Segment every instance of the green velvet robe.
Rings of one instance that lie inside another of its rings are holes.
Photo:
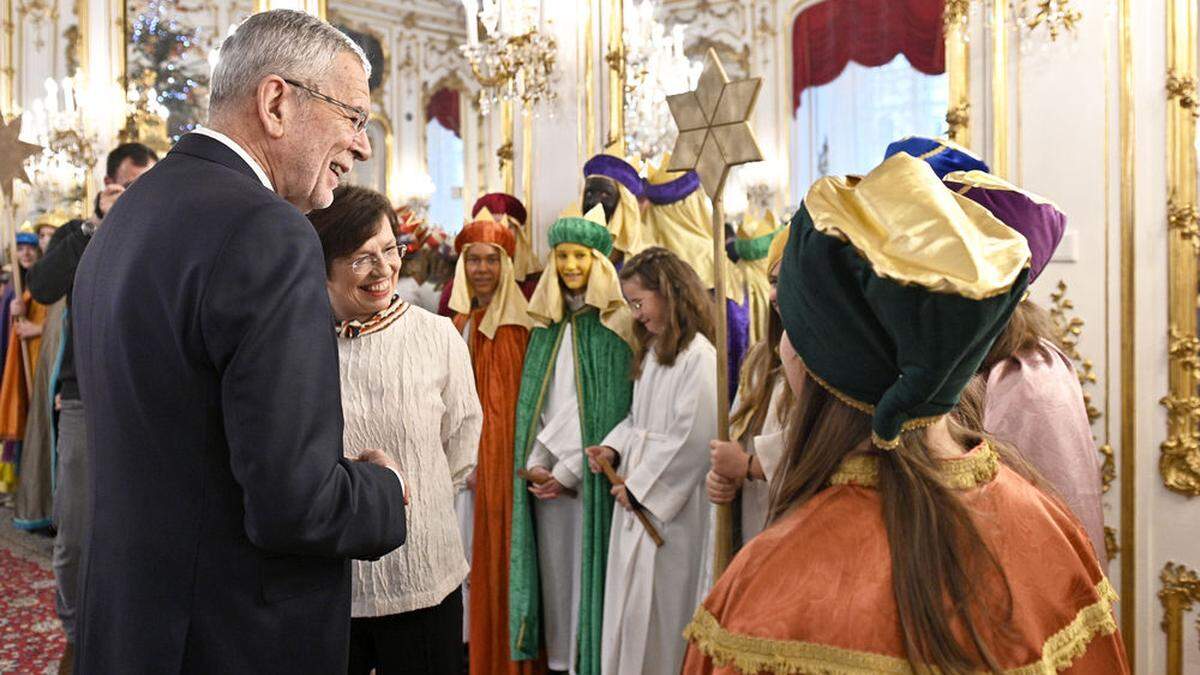
[[[540,583],[532,497],[515,471],[524,467],[535,436],[546,392],[554,375],[553,368],[562,340],[564,322],[571,321],[582,439],[585,447],[601,443],[610,430],[629,414],[633,385],[629,375],[631,352],[626,342],[602,324],[597,310],[587,305],[559,323],[532,331],[526,355],[518,402],[514,454],[514,498],[509,597],[511,655],[514,660],[537,659],[542,643]],[[591,473],[585,466],[582,484],[583,514],[578,660],[578,675],[599,675],[604,586],[613,501],[605,476]]]

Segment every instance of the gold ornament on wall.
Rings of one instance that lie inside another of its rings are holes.
[[[1052,303],[1050,314],[1059,331],[1059,341],[1065,354],[1075,363],[1077,375],[1083,391],[1086,410],[1089,423],[1093,423],[1102,416],[1101,411],[1094,406],[1089,388],[1098,383],[1092,360],[1083,357],[1077,347],[1085,321],[1081,318],[1068,313],[1074,309],[1073,302],[1066,297],[1067,287],[1065,281],[1060,280],[1050,296]]]
[[[1174,68],[1168,71],[1166,88],[1168,101],[1177,100],[1180,107],[1190,112],[1194,117],[1200,114],[1200,102],[1197,95],[1197,81],[1194,76],[1180,76]]]
[[[1200,211],[1192,204],[1181,204],[1172,199],[1168,205],[1168,226],[1170,230],[1178,231],[1182,238],[1190,242],[1195,252],[1200,255]]]
[[[1164,614],[1161,626],[1167,636],[1166,673],[1170,675],[1182,674],[1183,670],[1183,615],[1192,610],[1195,603],[1200,601],[1200,578],[1194,570],[1172,561],[1166,564],[1160,576],[1162,586],[1158,596],[1163,605]]]
[[[1108,560],[1113,560],[1120,554],[1120,547],[1117,540],[1116,529],[1110,526],[1105,526],[1104,530],[1106,554]]]
[[[951,106],[948,110],[945,118],[948,128],[948,135],[953,139],[957,139],[963,130],[968,128],[970,120],[970,105],[969,101],[963,101],[958,104]]]

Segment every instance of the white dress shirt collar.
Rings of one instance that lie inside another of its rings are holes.
[[[223,133],[201,126],[197,126],[192,132],[212,138],[227,146],[249,165],[263,185],[270,190],[274,191],[274,187],[265,171],[257,161],[243,148],[235,141]]]

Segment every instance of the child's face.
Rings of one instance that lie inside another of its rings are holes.
[[[570,292],[578,292],[587,286],[592,263],[591,249],[581,245],[572,243],[561,243],[555,247],[554,252],[556,268],[559,277]]]
[[[647,289],[642,285],[640,278],[636,276],[621,282],[622,291],[633,313],[634,319],[643,325],[648,332],[653,335],[660,335],[666,327],[668,319],[667,314],[668,310],[662,297],[658,292]]]

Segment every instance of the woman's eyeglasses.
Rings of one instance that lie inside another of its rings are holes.
[[[357,257],[349,262],[349,266],[352,272],[359,276],[364,276],[377,267],[387,269],[392,265],[400,265],[402,261],[402,254],[398,244],[384,249],[379,255],[369,254]]]

